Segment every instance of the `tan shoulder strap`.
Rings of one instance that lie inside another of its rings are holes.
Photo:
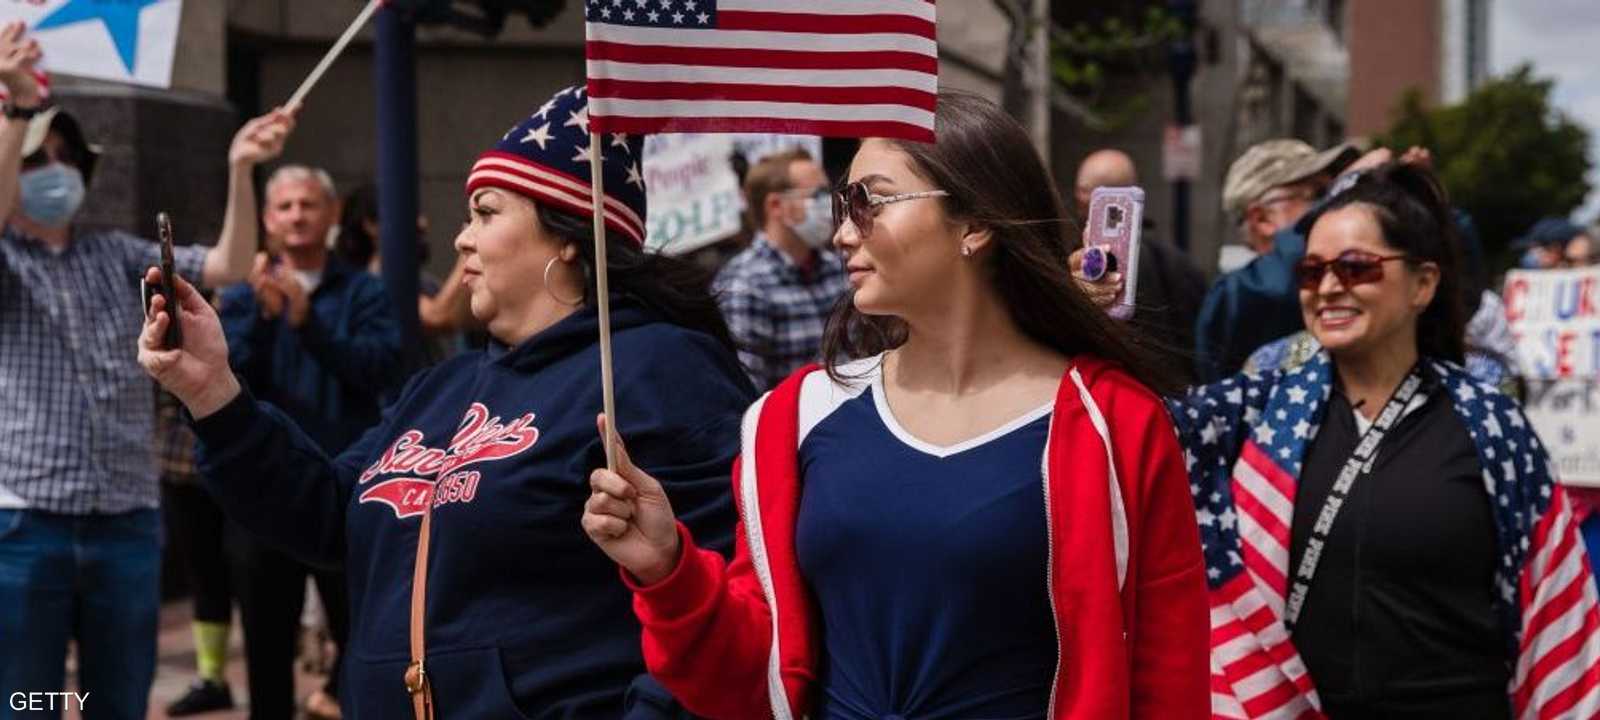
[[[416,720],[434,720],[434,707],[431,685],[425,671],[425,613],[426,585],[433,500],[430,493],[419,532],[414,569],[411,599],[409,633],[411,663],[407,666],[404,677],[404,684],[411,697]]]

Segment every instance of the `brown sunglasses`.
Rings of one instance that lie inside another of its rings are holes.
[[[877,207],[882,205],[916,199],[935,197],[947,197],[949,193],[942,190],[933,190],[903,193],[885,196],[872,193],[864,182],[857,181],[847,184],[833,195],[833,212],[835,235],[845,219],[849,220],[855,227],[859,235],[866,236],[871,234]]]
[[[1300,289],[1314,292],[1319,288],[1326,273],[1331,270],[1345,288],[1378,282],[1384,278],[1383,263],[1396,260],[1409,260],[1411,256],[1405,255],[1380,256],[1351,249],[1330,260],[1318,260],[1308,257],[1300,261],[1295,267],[1295,276]]]

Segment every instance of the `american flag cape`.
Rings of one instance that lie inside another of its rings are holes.
[[[1302,458],[1315,435],[1333,385],[1332,365],[1326,352],[1319,352],[1302,364],[1264,374],[1244,374],[1194,390],[1170,406],[1184,449],[1204,549],[1211,600],[1212,715],[1216,718],[1318,718],[1321,714],[1315,687],[1283,623],[1289,573],[1290,524]],[[1430,363],[1477,448],[1487,492],[1491,494],[1500,556],[1494,587],[1508,628],[1516,629],[1505,641],[1516,657],[1510,694],[1517,718],[1600,718],[1600,617],[1594,580],[1567,495],[1555,482],[1548,456],[1516,403],[1454,364]]]
[[[758,132],[853,137],[889,137],[928,142],[933,141],[938,66],[934,0],[583,0],[586,20],[586,47],[590,121],[597,132],[650,133],[679,132]]]

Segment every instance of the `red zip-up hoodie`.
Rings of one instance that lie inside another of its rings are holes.
[[[1097,359],[1079,355],[1060,383],[1042,464],[1041,508],[1048,516],[1048,585],[1059,654],[1048,716],[1053,719],[1202,718],[1209,716],[1209,615],[1200,542],[1183,460],[1169,416],[1160,399],[1125,373]],[[664,580],[644,588],[623,574],[635,594],[634,608],[643,626],[643,651],[650,672],[692,712],[717,720],[792,719],[806,717],[820,652],[816,608],[797,563],[795,530],[802,489],[798,471],[798,444],[808,407],[834,383],[814,366],[801,370],[751,407],[744,419],[742,455],[733,472],[741,519],[733,561],[698,547],[680,524],[683,551],[678,567]]]

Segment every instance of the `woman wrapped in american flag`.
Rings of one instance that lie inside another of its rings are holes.
[[[1593,578],[1567,493],[1556,483],[1548,456],[1516,402],[1462,368],[1464,336],[1459,249],[1446,195],[1431,170],[1394,162],[1365,171],[1300,221],[1309,233],[1305,258],[1296,267],[1304,323],[1320,347],[1302,361],[1194,389],[1170,405],[1185,448],[1210,581],[1212,712],[1217,718],[1490,718],[1592,718],[1600,716],[1600,621]]]

